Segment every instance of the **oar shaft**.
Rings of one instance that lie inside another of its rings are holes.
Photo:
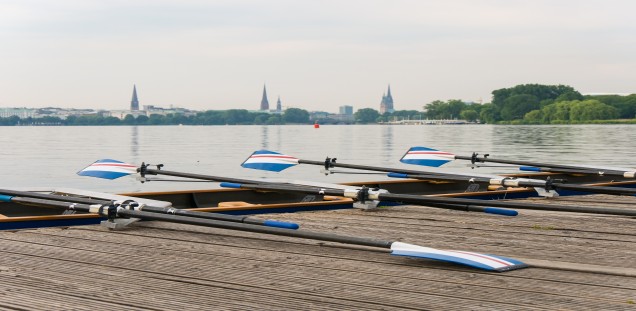
[[[616,187],[581,185],[567,184],[559,182],[553,183],[549,183],[548,181],[536,180],[520,180],[503,177],[496,182],[504,186],[523,187],[534,187],[559,189],[577,191],[588,193],[619,195],[636,195],[636,189],[632,188]],[[409,174],[403,174],[389,173],[388,177],[423,179],[435,179],[453,181],[476,182],[495,184],[492,182],[496,179],[492,179],[481,177],[464,177],[456,175],[427,175],[419,174],[415,175]]]
[[[599,170],[585,169],[587,170],[579,169],[575,169],[553,168],[543,167],[525,166],[520,166],[519,169],[520,171],[543,172],[550,172],[563,173],[576,174],[599,175],[604,175],[604,172],[600,172]],[[621,173],[620,176],[624,176]]]
[[[234,222],[257,225],[290,229],[298,229],[299,225],[295,223],[265,219],[261,219],[245,216],[240,216],[215,213],[208,213],[184,210],[175,208],[166,208],[150,206],[143,206],[140,210],[148,212],[158,213],[200,218]]]
[[[440,202],[438,201],[460,204],[467,204],[508,208],[534,210],[555,211],[600,214],[631,216],[636,216],[636,210],[629,210],[605,208],[578,206],[559,206],[543,204],[532,204],[528,203],[488,200],[489,201],[474,199],[446,198],[424,197],[409,195],[381,194],[379,197],[380,200],[390,200],[404,203],[419,204],[427,204],[427,202]]]
[[[481,177],[475,177],[458,175],[450,174],[430,174],[426,173],[414,174],[407,174],[391,172],[387,174],[388,177],[397,178],[407,178],[425,180],[437,180],[452,181],[467,182],[490,183],[491,178]]]
[[[125,208],[116,208],[116,214],[118,217],[131,218],[137,218],[145,220],[156,220],[177,223],[203,226],[233,230],[243,231],[309,239],[375,247],[390,248],[393,242],[377,239],[347,236],[328,233],[323,233],[300,230],[292,230],[249,224],[191,217],[185,216],[164,214],[151,212],[130,210]],[[108,216],[109,205],[91,205],[75,203],[14,196],[3,200],[23,204],[33,204],[44,205],[63,208],[69,208],[74,210],[92,213],[98,213],[102,216]]]
[[[380,193],[369,199],[375,199],[385,201],[414,204],[418,205],[445,204],[496,207],[522,209],[552,211],[603,214],[629,216],[636,216],[636,210],[630,210],[577,206],[557,206],[553,205],[503,201],[456,198],[445,198],[439,197],[399,194]],[[227,186],[237,188],[245,188],[278,191],[294,191],[303,193],[318,194],[323,194],[356,198],[359,194],[359,190],[355,189],[347,190],[325,189],[306,187],[293,187],[261,184],[257,185],[251,185],[233,184],[235,185],[222,184],[222,186]]]
[[[626,172],[617,170],[607,169],[598,169],[587,167],[578,166],[572,165],[552,164],[535,162],[525,161],[511,160],[499,159],[487,157],[472,157],[455,155],[455,159],[466,160],[484,163],[487,162],[499,163],[504,164],[521,165],[537,167],[542,167],[558,169],[573,170],[578,170],[584,172],[594,172],[598,173],[602,171],[604,175],[619,176],[624,177]]]
[[[300,230],[292,230],[238,223],[192,218],[184,216],[169,215],[139,211],[123,210],[117,214],[127,217],[141,218],[148,220],[157,220],[178,223],[188,224],[212,227],[232,230],[245,231],[259,233],[318,240],[375,247],[390,248],[392,242],[388,241],[374,239],[355,237],[326,233],[322,233]]]
[[[552,188],[559,190],[559,189],[566,190],[578,191],[586,193],[606,194],[615,195],[636,195],[636,189],[632,188],[615,187],[599,186],[594,186],[578,185],[559,183],[555,183],[550,185]],[[529,183],[520,182],[519,185],[521,186],[536,187],[536,186]]]
[[[77,203],[90,204],[99,204],[104,203],[110,201],[104,200],[100,200],[88,198],[78,197],[64,196],[60,195],[39,193],[35,192],[23,191],[4,189],[0,189],[0,194],[11,196],[15,196],[35,198],[48,200],[61,201],[65,201]]]
[[[210,219],[252,224],[291,229],[296,229],[300,226],[295,223],[270,220],[265,220],[246,216],[230,215],[225,214],[191,211],[173,208],[165,208],[145,205],[141,205],[140,209],[148,212],[163,213]],[[67,196],[29,192],[27,191],[18,191],[14,190],[0,189],[0,194],[11,196],[27,197],[53,201],[57,201],[87,204],[110,204],[111,201],[105,200]],[[67,208],[62,205],[57,207]],[[53,204],[48,205],[53,207]]]
[[[354,189],[348,190],[319,188],[311,187],[289,186],[262,184],[221,183],[222,187],[266,190],[277,191],[284,191],[337,196],[342,196],[359,199],[359,189]],[[410,202],[414,204],[420,205],[424,204],[429,207],[464,211],[479,212],[509,216],[515,216],[519,213],[515,211],[490,207],[489,204],[472,204],[459,201],[457,202],[447,202],[443,199],[437,200],[428,200],[424,199],[419,202]],[[382,193],[377,195],[378,200],[390,202],[402,202],[402,198],[409,195],[395,195],[396,197]],[[429,198],[418,196],[409,196],[416,198]],[[397,196],[401,199],[396,199]],[[481,203],[481,200],[476,200]]]
[[[247,183],[253,183],[256,181],[251,180],[235,178],[215,176],[209,175],[198,174],[178,172],[172,171],[152,169],[144,169],[145,174],[158,175],[163,175],[177,177],[197,179],[201,180],[205,180],[213,182],[224,182]]]
[[[391,168],[379,167],[362,165],[350,164],[334,162],[329,162],[329,167],[337,167],[354,169],[384,172],[395,172],[409,174],[421,174],[424,172],[420,171],[403,169]],[[305,164],[323,166],[325,165],[325,162],[299,159],[298,162],[300,164]],[[435,173],[429,173],[433,175],[438,175]]]

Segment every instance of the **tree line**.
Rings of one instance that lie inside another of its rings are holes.
[[[564,124],[587,123],[636,123],[636,93],[627,96],[613,95],[583,95],[570,86],[558,85],[523,84],[508,88],[499,89],[492,92],[493,98],[490,103],[483,104],[469,103],[459,100],[451,100],[445,101],[437,100],[427,104],[421,112],[412,110],[397,111],[391,114],[387,113],[381,115],[378,111],[370,108],[361,109],[356,112],[356,121],[362,123],[387,122],[396,118],[401,119],[430,119],[435,120],[454,119],[493,124]]]
[[[180,114],[168,114],[164,115],[156,114],[151,114],[150,116],[140,115],[136,117],[130,114],[121,119],[114,117],[97,114],[93,115],[73,115],[63,119],[56,117],[49,116],[38,118],[34,118],[30,117],[22,119],[16,116],[4,118],[0,118],[0,125],[10,126],[23,125],[69,125],[67,126],[90,125],[249,125],[253,124],[262,125],[291,124],[309,124],[309,114],[306,110],[295,108],[290,108],[285,110],[282,114],[271,114],[263,112],[251,112],[247,110],[240,109],[224,110],[212,110],[201,112],[188,116]]]
[[[626,96],[614,95],[583,95],[570,86],[557,85],[522,84],[511,88],[498,89],[492,92],[493,97],[491,102],[482,105],[468,104],[455,100],[451,100],[446,102],[436,101],[426,106],[426,115],[430,118],[447,118],[451,116],[470,121],[478,120],[483,123],[499,124],[559,124],[609,122],[621,119],[631,119],[627,122],[636,123],[636,94]]]
[[[523,84],[508,88],[499,89],[492,92],[492,102],[483,104],[467,103],[460,100],[434,101],[423,107],[423,111],[404,110],[381,114],[373,108],[361,108],[354,113],[354,122],[363,124],[385,122],[398,119],[425,120],[455,119],[492,124],[558,124],[623,122],[636,123],[636,94],[626,96],[614,95],[583,95],[570,86],[558,85]],[[65,119],[54,117],[30,118],[21,119],[17,117],[0,118],[0,125],[179,125],[248,125],[306,124],[310,123],[309,114],[306,110],[295,108],[288,108],[281,114],[272,114],[261,112],[251,112],[243,109],[221,110],[211,110],[188,116],[177,114],[138,116],[127,115],[124,119],[99,115],[70,116]]]

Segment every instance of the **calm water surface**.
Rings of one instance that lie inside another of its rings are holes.
[[[338,158],[338,162],[415,169],[419,167],[400,164],[399,159],[412,146],[428,146],[462,155],[469,155],[473,152],[489,153],[492,157],[561,163],[598,164],[636,168],[636,154],[633,143],[636,139],[636,125],[507,126],[487,125],[361,125],[323,126],[316,130],[310,125],[286,126],[193,126],[103,127],[0,127],[0,166],[2,170],[1,187],[68,187],[110,192],[148,191],[210,188],[217,186],[210,183],[179,183],[154,181],[142,184],[130,177],[110,181],[76,175],[77,171],[98,159],[109,158],[136,164],[143,162],[164,165],[166,170],[246,178],[258,177],[300,179],[329,182],[388,179],[382,175],[362,175],[340,174],[324,176],[316,166],[297,166],[278,173],[242,169],[239,164],[255,150],[267,149],[309,160],[323,160],[326,156]],[[444,167],[454,171],[471,171],[464,162],[456,161]],[[496,167],[476,170],[483,173],[502,172],[516,172],[512,169]]]

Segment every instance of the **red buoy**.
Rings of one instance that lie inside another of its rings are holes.
[[[319,128],[320,126],[317,121],[316,123],[315,121],[314,128]]]

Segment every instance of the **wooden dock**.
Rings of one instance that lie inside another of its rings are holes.
[[[15,310],[535,310],[636,310],[636,219],[626,217],[519,210],[520,216],[510,217],[409,206],[400,206],[371,211],[345,210],[268,215],[267,218],[293,221],[301,224],[302,229],[402,241],[435,248],[468,250],[507,256],[528,262],[530,268],[501,273],[483,271],[430,260],[420,260],[388,255],[386,250],[250,233],[155,222],[138,223],[122,231],[112,231],[100,226],[53,228],[0,232],[0,309]],[[635,208],[636,198],[597,195],[578,199],[568,198],[549,200],[552,204],[594,205],[618,208]]]

